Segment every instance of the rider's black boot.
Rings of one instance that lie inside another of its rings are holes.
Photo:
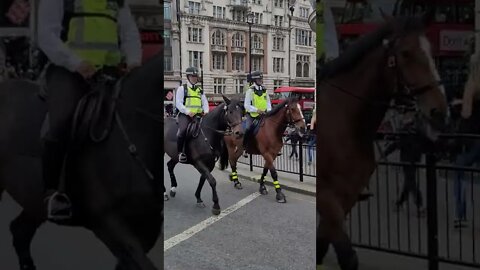
[[[185,163],[187,162],[187,158],[185,153],[184,152],[184,144],[185,138],[183,137],[178,137],[177,142],[177,150],[179,154],[179,162],[181,163]]]
[[[65,194],[58,192],[58,188],[62,170],[66,150],[62,143],[46,141],[44,147],[45,147],[42,159],[43,173],[43,177],[46,191],[45,192],[45,200],[47,207],[47,216],[49,220],[56,221],[63,220],[71,218],[71,204],[69,199]]]

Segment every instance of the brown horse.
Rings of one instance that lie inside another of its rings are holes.
[[[294,126],[301,137],[305,132],[306,126],[304,117],[297,99],[293,98],[289,98],[279,104],[264,116],[260,123],[259,131],[254,138],[248,138],[245,147],[246,153],[256,155],[262,155],[265,160],[262,174],[259,183],[260,183],[259,192],[263,195],[268,194],[265,184],[265,177],[269,169],[270,171],[276,192],[276,202],[283,203],[287,202],[285,196],[281,190],[281,187],[278,181],[278,176],[274,165],[274,161],[283,146],[283,135],[288,125]],[[239,138],[232,136],[224,136],[225,144],[228,151],[228,159],[232,168],[232,172],[229,177],[233,181],[236,188],[241,189],[241,184],[238,179],[236,166],[238,158],[242,155],[244,148],[243,138]],[[229,165],[225,162],[221,164],[222,171]]]
[[[367,186],[375,167],[374,140],[377,130],[392,100],[400,96],[413,99],[422,116],[422,131],[432,140],[444,126],[447,106],[443,88],[439,82],[440,78],[434,64],[430,50],[430,45],[424,34],[423,22],[417,18],[389,18],[377,30],[363,37],[337,59],[329,63],[317,74],[318,91],[317,104],[317,125],[322,128],[317,129],[317,144],[322,148],[317,153],[317,269],[321,266],[330,244],[334,247],[341,270],[358,270],[358,259],[344,228],[345,219],[357,201],[361,193]]]

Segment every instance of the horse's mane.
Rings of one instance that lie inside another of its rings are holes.
[[[278,113],[281,109],[285,107],[286,104],[290,104],[290,103],[298,101],[298,98],[294,97],[289,97],[291,98],[288,98],[283,101],[276,106],[272,108],[272,110],[266,113],[266,117],[272,116]]]
[[[424,29],[424,25],[422,19],[417,17],[399,17],[386,22],[373,32],[367,34],[354,43],[343,53],[339,57],[323,66],[317,74],[317,81],[327,78],[349,71],[372,50],[383,43],[383,40],[393,35],[400,36],[408,34],[422,32]]]

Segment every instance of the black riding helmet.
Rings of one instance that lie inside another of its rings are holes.
[[[251,80],[254,81],[257,79],[263,79],[263,75],[261,71],[256,71],[252,72],[250,76],[251,76]]]
[[[199,74],[199,72],[197,68],[195,67],[188,67],[186,70],[186,75],[189,76],[198,76]]]

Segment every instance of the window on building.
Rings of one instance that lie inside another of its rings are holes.
[[[212,33],[212,37],[211,44],[214,45],[225,45],[225,34],[220,30],[215,30],[213,34]]]
[[[203,52],[201,51],[188,51],[189,57],[189,66],[192,67],[200,68],[200,65],[203,65]]]
[[[216,18],[225,19],[226,13],[226,9],[225,7],[217,6],[213,6],[213,17]]]
[[[253,15],[254,13],[254,24],[263,24],[263,15],[262,13],[258,13],[254,12]]]
[[[312,31],[305,30],[301,29],[296,29],[296,45],[308,46],[312,46]]]
[[[244,65],[245,59],[244,55],[240,55],[236,54],[238,55],[233,55],[232,60],[232,70],[235,71],[244,71]]]
[[[226,79],[224,78],[214,78],[214,93],[217,94],[223,94],[225,93],[226,85]]]
[[[273,58],[273,72],[278,73],[283,73],[284,71],[284,58]]]
[[[232,36],[232,47],[245,47],[244,44],[244,35],[238,32]]]
[[[274,15],[274,25],[278,27],[282,27],[283,25],[283,16],[278,15]]]
[[[212,68],[215,70],[225,70],[225,62],[226,55],[223,53],[212,53]]]
[[[255,4],[261,5],[261,0],[252,0],[252,3]]]
[[[164,20],[171,20],[171,4],[167,2],[162,3],[164,4]]]
[[[252,56],[252,71],[263,71],[263,56]]]
[[[254,34],[252,38],[253,49],[262,49],[262,40],[260,35],[256,34]]]
[[[200,5],[202,5],[198,2],[190,1],[188,2],[189,6],[189,13],[192,14],[200,14]]]
[[[171,41],[171,31],[169,30],[164,30],[163,36],[164,40],[164,47],[167,48],[171,47],[172,46]]]
[[[165,72],[169,72],[173,70],[172,63],[172,56],[170,56],[166,55],[165,57],[164,55],[164,70]]]
[[[304,7],[300,7],[299,10],[301,19],[302,18],[308,18],[309,14],[309,9]]]
[[[188,27],[188,40],[189,42],[202,43],[202,32],[203,32],[202,28],[192,27]]]
[[[282,37],[274,36],[273,39],[273,50],[284,51],[284,38]]]
[[[297,55],[296,58],[296,77],[310,77],[309,71],[310,61],[310,56],[308,55]]]
[[[282,86],[283,84],[283,80],[274,80],[274,91],[278,88]]]
[[[246,15],[245,17],[245,11],[241,10],[233,10],[232,12],[232,16],[233,20],[241,22],[245,22]]]
[[[282,8],[283,6],[283,1],[285,0],[274,0],[274,7]]]
[[[245,80],[243,79],[234,79],[234,85],[235,93],[239,94],[244,92],[243,91],[245,86]]]

